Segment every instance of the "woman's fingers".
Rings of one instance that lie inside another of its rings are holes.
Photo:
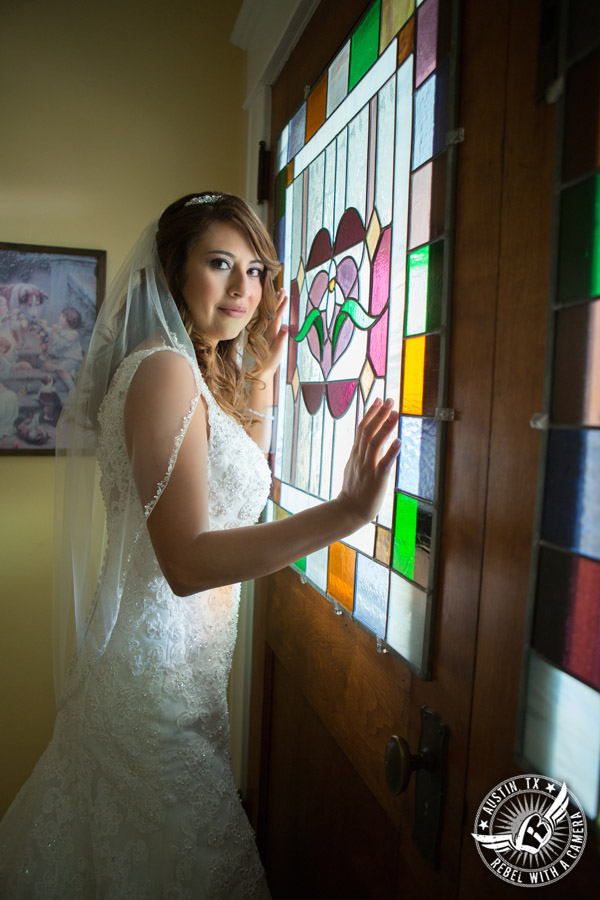
[[[361,422],[358,429],[360,433],[359,440],[360,447],[363,452],[375,452],[396,426],[398,419],[398,414],[393,408],[393,403],[392,399],[387,399],[382,405],[380,400],[376,408],[375,402]]]

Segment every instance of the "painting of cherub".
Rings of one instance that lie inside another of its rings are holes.
[[[54,452],[56,424],[65,399],[86,351],[105,286],[106,253],[102,251],[0,243],[0,453]]]

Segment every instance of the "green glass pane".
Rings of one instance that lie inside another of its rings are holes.
[[[350,92],[366,73],[377,59],[379,42],[380,6],[380,0],[376,1],[370,8],[362,21],[352,36],[351,41],[350,69],[349,74],[349,90]]]
[[[306,572],[306,557],[304,557],[294,563],[293,566],[299,570],[303,572]]]
[[[408,298],[405,334],[407,336],[438,331],[440,327],[441,312],[444,242],[440,241],[425,247],[421,247],[408,256]]]
[[[562,199],[559,256],[558,300],[559,304],[567,304],[600,295],[600,176],[598,174],[564,191]]]
[[[392,563],[394,569],[405,576],[412,579],[414,574],[415,549],[417,522],[417,500],[399,493],[396,496],[396,511],[394,527],[393,552]]]

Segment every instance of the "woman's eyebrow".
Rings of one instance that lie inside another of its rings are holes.
[[[229,257],[234,260],[236,255],[228,251],[217,249],[209,251],[207,255],[218,254],[224,255]],[[259,258],[249,260],[250,263],[258,263],[264,265],[263,261]]]

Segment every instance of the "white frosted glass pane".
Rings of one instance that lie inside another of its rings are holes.
[[[299,409],[299,417],[296,456],[296,469],[294,483],[297,487],[308,491],[310,468],[311,443],[312,431],[312,419],[304,403],[302,396],[300,396]]]
[[[600,766],[600,694],[532,654],[530,660],[527,694],[523,753],[526,758],[543,774],[560,781],[564,781],[577,797],[588,816],[595,820],[597,815]]]
[[[355,549],[360,551],[368,555],[373,556],[375,535],[375,526],[372,522],[367,524],[348,536],[344,537],[344,542]]]
[[[265,522],[272,522],[274,519],[273,506],[273,502],[269,499],[267,502],[265,509]]]
[[[427,594],[391,571],[390,580],[390,590],[386,641],[395,650],[407,660],[417,667],[421,668],[423,659],[424,638],[428,603]]]
[[[342,486],[344,468],[354,440],[356,415],[356,405],[357,399],[355,391],[351,404],[345,414],[335,422],[333,449],[332,484],[332,496],[337,496]]]
[[[318,362],[312,354],[306,338],[298,343],[297,364],[301,383],[323,382],[323,374]],[[306,301],[300,301],[300,322],[302,323],[306,314]]]
[[[277,156],[278,163],[277,164],[277,173],[287,164],[288,154],[288,145],[289,125],[286,125],[281,133],[278,141]]]
[[[335,231],[344,212],[346,207],[346,180],[347,158],[347,129],[344,129],[337,138],[336,143],[336,174],[335,197],[334,230]]]
[[[314,507],[319,504],[319,500],[304,492],[292,486],[282,482],[280,490],[280,505],[286,510],[292,513],[296,513],[302,510]]]
[[[308,488],[311,494],[319,496],[322,443],[323,420],[324,408],[326,404],[323,402],[320,408],[312,418],[312,436],[311,455],[310,476]]]
[[[391,78],[378,94],[377,141],[376,175],[375,192],[375,203],[382,228],[391,221],[392,213],[393,183],[394,170],[393,165],[394,143],[395,89],[395,78]]]
[[[324,412],[323,433],[323,454],[321,470],[320,496],[324,499],[331,499],[330,491],[332,462],[331,451],[333,443],[334,421],[328,409],[325,404]]]
[[[356,380],[359,376],[366,356],[368,336],[367,332],[360,329],[356,328],[349,344],[345,351],[336,362],[332,368],[329,376],[329,380]]]
[[[306,576],[318,587],[325,592],[327,589],[328,552],[328,547],[306,556]]]
[[[291,262],[290,275],[291,279],[295,278],[297,274],[301,256],[302,220],[304,177],[299,177],[294,180],[293,185],[292,237],[291,244]]]
[[[286,382],[287,360],[287,347],[279,371],[279,395],[280,401],[277,413],[277,417],[275,437],[275,451],[273,472],[275,477],[280,479],[282,475],[284,436],[285,414]]]
[[[338,134],[342,129],[386,82],[393,74],[396,68],[397,47],[395,39],[353,90],[332,114],[325,124],[304,146],[297,154],[294,161],[294,171],[297,176],[326,147],[334,135]]]
[[[328,118],[332,113],[346,97],[348,89],[348,79],[350,52],[350,41],[348,41],[334,60],[330,66],[328,72],[328,90],[326,114]]]
[[[324,196],[323,219],[323,225],[332,236],[334,232],[334,216],[335,196],[336,174],[336,141],[332,141],[327,148],[325,155],[325,185]]]
[[[414,94],[414,135],[412,168],[416,169],[431,157],[433,153],[433,148],[435,117],[435,98],[436,76],[434,73]]]
[[[292,279],[292,268],[291,264],[292,256],[292,228],[294,189],[293,183],[286,189],[285,208],[285,257],[283,261],[284,265],[283,275],[284,281],[283,285],[289,297],[290,284]],[[289,305],[288,303],[286,322],[289,321]]]
[[[431,201],[433,166],[429,163],[415,173],[412,178],[410,230],[409,247],[411,248],[428,242],[430,234]]]
[[[293,393],[291,385],[286,385],[286,401],[285,406],[284,429],[283,461],[281,478],[286,481],[290,481],[291,475],[292,449],[294,414],[294,404]]]
[[[418,418],[402,417],[400,435],[402,441],[398,472],[398,488],[404,492],[419,495],[419,485],[422,420]]]
[[[357,559],[354,615],[378,636],[383,638],[385,634],[388,591],[389,570],[367,558],[359,554]]]
[[[348,165],[346,189],[347,207],[356,207],[364,223],[365,219],[366,191],[367,157],[369,126],[368,106],[365,106],[351,122],[348,126]]]
[[[308,170],[307,226],[307,235],[306,239],[307,255],[309,255],[313,240],[317,233],[321,229],[323,222],[324,184],[325,162],[325,156],[322,152],[310,166]]]

